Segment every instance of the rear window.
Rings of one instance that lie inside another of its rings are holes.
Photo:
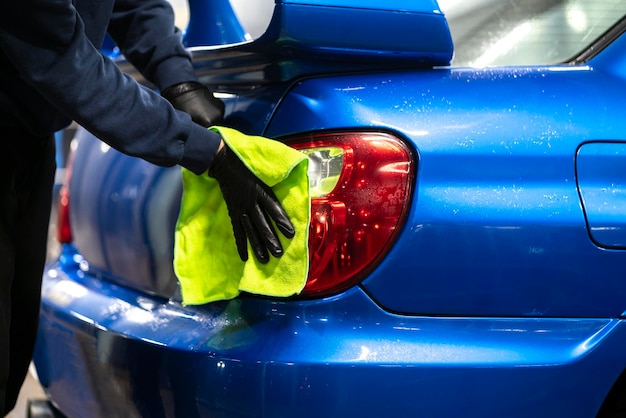
[[[499,65],[533,65],[564,63],[583,51],[606,31],[612,27],[626,15],[626,0],[444,0],[438,1],[448,20],[454,43],[455,53],[452,65],[480,67]]]

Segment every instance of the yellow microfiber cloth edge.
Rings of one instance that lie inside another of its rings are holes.
[[[295,229],[295,236],[289,240],[277,232],[285,253],[279,258],[270,257],[268,264],[259,263],[248,244],[249,259],[244,263],[239,257],[228,212],[217,181],[206,174],[198,175],[182,167],[183,192],[180,210],[176,226],[174,252],[174,270],[180,283],[184,305],[196,305],[235,298],[241,291],[273,297],[287,297],[299,293],[305,285],[309,267],[308,250],[308,236],[310,217],[310,200],[308,170],[308,159],[306,155],[280,142],[259,136],[250,136],[233,129],[224,127],[210,127],[220,134],[224,141],[256,176],[271,187],[290,219]]]

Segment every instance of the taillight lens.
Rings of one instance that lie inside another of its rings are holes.
[[[310,267],[308,280],[300,297],[322,296],[340,291],[360,281],[377,263],[390,247],[408,211],[415,163],[412,154],[403,142],[391,134],[374,132],[339,132],[301,136],[288,140],[289,145],[307,154],[310,160],[309,169],[312,202],[309,241]]]
[[[64,183],[61,188],[59,194],[59,198],[57,208],[57,239],[60,244],[67,244],[71,243],[73,239],[70,224],[69,186],[72,173],[73,153],[76,144],[73,142],[70,147],[67,160]]]
[[[59,195],[59,201],[57,209],[57,239],[61,244],[72,243],[72,236],[69,219],[69,194],[67,185],[63,185],[60,190]]]

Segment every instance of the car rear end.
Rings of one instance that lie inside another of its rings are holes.
[[[346,0],[338,3],[277,1],[272,25],[261,40],[226,48],[194,50],[196,66],[205,83],[218,88],[226,104],[228,124],[247,133],[276,138],[308,154],[311,164],[310,276],[301,295],[283,300],[246,294],[235,299],[198,306],[182,305],[172,267],[173,236],[181,191],[179,168],[163,169],[118,153],[81,130],[63,200],[62,255],[45,270],[41,324],[35,362],[41,383],[60,410],[69,417],[154,416],[281,417],[350,416],[595,416],[626,366],[626,329],[621,318],[626,306],[626,288],[621,273],[626,257],[618,242],[622,225],[601,208],[620,205],[619,188],[606,186],[621,181],[621,172],[606,171],[620,163],[620,148],[603,147],[626,142],[621,112],[626,83],[612,65],[626,50],[624,35],[582,64],[479,69],[446,67],[452,52],[446,21],[435,2],[400,2],[391,10],[380,2],[364,5]],[[309,26],[330,19],[339,33]],[[598,242],[593,235],[609,230],[615,234]]]

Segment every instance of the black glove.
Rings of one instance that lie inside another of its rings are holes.
[[[166,99],[177,109],[185,112],[189,114],[194,122],[208,128],[208,127],[221,124],[224,116],[224,105],[222,101],[214,97],[211,91],[203,85],[197,82],[185,82],[168,87],[160,93]]]
[[[271,189],[254,175],[243,163],[232,150],[225,145],[216,155],[209,169],[208,174],[217,180],[221,190],[229,212],[239,255],[242,261],[248,260],[247,240],[249,240],[254,253],[258,260],[265,265],[269,260],[268,250],[275,258],[283,255],[283,248],[273,227],[270,218],[275,222],[280,232],[287,238],[293,238],[295,231],[293,225]]]

